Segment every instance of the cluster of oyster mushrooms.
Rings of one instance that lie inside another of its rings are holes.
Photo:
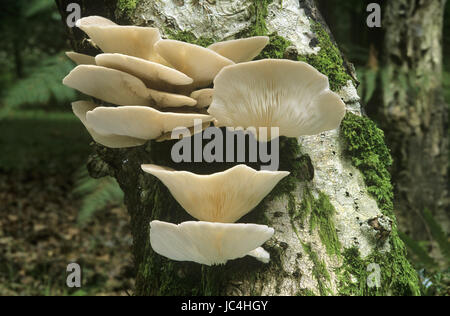
[[[103,53],[94,57],[71,52],[66,55],[79,65],[63,80],[64,84],[92,97],[92,101],[73,102],[73,111],[85,126],[95,141],[109,148],[125,148],[143,145],[150,140],[166,140],[171,132],[179,128],[192,128],[196,122],[202,122],[204,128],[213,124],[218,127],[253,128],[254,132],[262,128],[279,128],[279,135],[265,135],[274,138],[279,136],[296,137],[316,134],[337,128],[345,115],[345,106],[339,97],[329,89],[328,78],[306,63],[286,60],[268,60],[252,61],[269,43],[269,37],[254,37],[217,43],[206,48],[174,40],[162,39],[158,29],[148,27],[120,26],[102,17],[92,16],[78,20],[77,25]],[[274,235],[274,229],[262,225],[235,223],[255,208],[289,172],[257,171],[245,165],[239,165],[224,172],[208,175],[198,175],[154,165],[143,165],[142,169],[164,183],[181,206],[199,222],[186,222],[179,225],[157,221],[150,223],[150,241],[155,252],[172,260],[191,261],[206,265],[223,264],[230,260],[250,255],[263,262],[268,262],[271,256],[260,246]]]

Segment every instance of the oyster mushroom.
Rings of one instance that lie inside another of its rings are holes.
[[[72,103],[72,109],[74,113],[80,120],[87,130],[93,139],[98,143],[110,148],[125,148],[141,146],[147,142],[146,140],[125,136],[117,135],[112,134],[104,135],[98,133],[87,123],[86,116],[89,111],[93,111],[97,106],[93,102],[85,101],[80,101]]]
[[[161,40],[155,44],[156,52],[169,62],[173,67],[182,72],[194,80],[194,82],[191,88],[206,87],[210,85],[221,69],[235,63],[230,60],[209,49],[196,45],[174,40]]]
[[[280,180],[289,175],[289,172],[257,171],[245,165],[239,165],[226,171],[210,175],[198,175],[184,171],[174,171],[170,169],[154,165],[143,165],[142,169],[146,172],[151,174],[159,179],[167,186],[174,197],[189,214],[198,220],[212,222],[231,223],[235,222],[248,213],[259,204],[264,197],[270,193]]]
[[[202,90],[197,90],[191,93],[190,97],[196,100],[197,102],[197,108],[204,108],[209,107],[212,102],[213,97],[214,93],[214,89],[200,89]]]
[[[76,26],[85,32],[96,45],[105,53],[119,53],[141,58],[163,64],[168,66],[168,63],[155,52],[154,46],[161,38],[158,28],[131,26],[120,26],[107,19],[96,16],[91,17],[83,18],[77,21]]]
[[[236,63],[248,62],[252,60],[260,54],[262,50],[266,47],[270,40],[268,36],[258,36],[254,37],[240,39],[225,41],[216,43],[209,46],[208,49],[212,50],[221,55],[231,60]]]
[[[279,136],[295,137],[318,134],[322,132],[338,128],[346,112],[345,104],[340,97],[329,89],[328,78],[306,63],[287,60],[273,60],[269,59],[238,64],[224,68],[217,76],[214,81],[214,95],[212,103],[208,111],[217,121],[217,126],[238,127],[249,128],[254,126],[257,130],[261,127],[279,127]],[[274,139],[276,136],[269,135]]]
[[[150,240],[153,250],[157,253],[172,260],[179,261],[190,261],[210,266],[224,264],[230,260],[241,258],[252,252],[252,256],[259,257],[261,254],[261,249],[254,251],[274,235],[274,229],[263,225],[247,224],[227,224],[203,222],[185,222],[179,225],[157,221],[153,221],[150,225]],[[263,255],[262,259],[267,261],[267,257]]]
[[[89,55],[73,52],[66,52],[66,56],[78,65],[94,65],[96,64],[95,57]]]
[[[68,86],[88,95],[113,104],[120,105],[131,105],[149,106],[172,107],[195,106],[197,101],[186,96],[163,92],[147,88],[143,82],[138,78],[127,73],[117,70],[99,66],[85,65],[80,65],[70,72],[70,74],[64,78],[63,83]]]
[[[101,135],[116,135],[129,137],[141,140],[154,140],[175,129],[180,127],[184,127],[188,128],[194,126],[195,121],[199,120],[203,123],[210,122],[212,118],[208,115],[196,114],[188,114],[161,112],[155,109],[149,107],[135,106],[124,106],[122,107],[98,107],[87,113],[86,117],[86,121],[89,127],[97,133]]]
[[[96,65],[123,71],[137,77],[143,81],[150,88],[158,90],[165,90],[173,88],[173,86],[179,86],[192,84],[194,80],[183,73],[169,67],[139,58],[120,54],[100,54],[95,57]]]

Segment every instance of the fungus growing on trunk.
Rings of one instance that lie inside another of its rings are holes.
[[[262,50],[266,47],[270,40],[268,36],[257,36],[253,37],[221,42],[216,43],[209,46],[208,48],[225,57],[231,60],[235,63],[239,63],[251,61],[260,54]]]
[[[171,107],[195,106],[198,101],[186,96],[159,91],[147,88],[145,84],[138,78],[127,73],[117,70],[99,66],[85,65],[79,65],[69,75],[64,78],[63,83],[68,86],[88,95],[113,104],[122,105],[133,105],[148,106]]]
[[[196,100],[197,102],[197,108],[204,108],[209,107],[212,102],[213,97],[214,93],[214,89],[200,89],[202,90],[197,90],[191,93],[190,97]]]
[[[77,21],[76,26],[85,32],[95,44],[105,53],[119,53],[141,58],[163,64],[168,66],[168,63],[155,52],[154,46],[161,38],[158,28],[131,26],[120,26],[107,19],[94,16],[81,19]]]
[[[269,139],[279,136],[297,137],[316,134],[337,128],[345,115],[345,105],[339,97],[329,89],[328,78],[307,63],[284,60],[266,60],[251,62],[269,43],[269,37],[262,36],[216,43],[207,48],[179,41],[162,39],[158,28],[121,26],[101,17],[94,16],[81,19],[76,23],[104,53],[93,57],[76,53],[67,53],[68,57],[80,64],[64,79],[63,83],[89,96],[120,106],[116,107],[98,107],[94,102],[82,101],[73,103],[73,110],[96,142],[111,148],[123,148],[141,146],[149,140],[163,141],[169,139],[173,131],[190,129],[197,124],[206,129],[213,120],[219,126],[247,129],[256,133],[260,142],[267,127],[270,131]],[[271,256],[260,246],[274,235],[274,230],[266,226],[251,224],[233,224],[258,205],[289,172],[269,171],[257,171],[245,165],[239,165],[226,171],[210,175],[199,175],[184,171],[177,171],[154,165],[142,165],[142,169],[162,181],[185,210],[201,222],[188,222],[178,225],[157,221],[151,222],[150,241],[155,252],[173,260],[195,262],[207,265],[224,264],[228,261],[250,255],[265,263],[269,262]],[[171,113],[157,110],[165,107],[173,108]],[[211,116],[197,113],[207,109]],[[194,132],[199,133],[202,128],[194,128]],[[274,127],[280,129],[276,136]]]
[[[95,57],[95,60],[97,65],[122,71],[139,78],[145,83],[147,87],[158,90],[167,91],[174,90],[174,87],[178,86],[189,85],[193,83],[193,79],[181,72],[161,64],[134,57],[121,54],[100,54]]]
[[[73,52],[66,52],[66,56],[78,65],[94,65],[96,64],[95,57],[89,55]]]
[[[269,59],[238,64],[224,68],[217,76],[214,81],[214,97],[208,112],[216,119],[219,126],[248,128],[249,127],[278,127],[280,131],[279,136],[296,137],[318,134],[322,132],[338,128],[345,114],[345,105],[338,95],[330,90],[328,78],[311,66],[305,63],[286,60],[273,60]]]
[[[185,222],[179,225],[157,221],[152,221],[150,227],[150,239],[153,250],[157,253],[172,260],[179,261],[191,261],[210,266],[224,264],[230,260],[241,258],[249,254],[263,261],[267,262],[268,253],[262,249],[258,249],[261,245],[271,238],[274,233],[274,229],[263,225],[247,224],[229,224],[202,222]]]
[[[178,70],[184,73],[195,81],[193,82],[192,88],[206,87],[210,85],[220,70],[227,66],[235,64],[232,61],[209,49],[196,45],[174,40],[161,40],[155,44],[156,51],[166,60]]]
[[[167,186],[174,197],[187,212],[195,218],[202,221],[228,223],[234,223],[253,209],[260,203],[265,196],[269,194],[279,181],[290,174],[287,172],[257,171],[245,165],[239,165],[226,171],[210,175],[199,175],[184,171],[176,171],[166,168],[154,165],[143,165],[142,169],[158,178]]]
[[[93,102],[85,101],[80,101],[72,103],[72,109],[74,113],[80,120],[86,128],[89,133],[96,142],[110,148],[125,148],[141,146],[147,142],[147,140],[130,137],[126,136],[111,134],[104,135],[96,132],[88,123],[86,117],[87,113],[94,110],[97,106]]]
[[[146,141],[157,139],[167,133],[171,132],[179,127],[189,127],[194,126],[195,120],[199,120],[204,123],[210,122],[212,118],[210,116],[201,114],[193,114],[162,112],[149,107],[137,106],[124,106],[120,107],[98,107],[86,113],[86,119],[87,125],[100,135],[115,135],[124,136]]]

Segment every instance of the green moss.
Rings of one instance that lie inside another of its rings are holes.
[[[416,296],[420,295],[419,281],[417,275],[405,258],[404,247],[399,238],[395,237],[392,241],[393,249],[387,253],[376,252],[362,260],[358,248],[346,249],[343,254],[344,259],[343,272],[340,276],[341,280],[340,289],[340,295],[365,296],[384,296],[388,295],[399,296]],[[369,287],[367,280],[373,275],[374,270],[368,272],[368,267],[372,264],[377,264],[380,268],[380,287]],[[357,279],[355,282],[350,281],[350,274]]]
[[[348,113],[341,126],[342,136],[346,145],[346,151],[354,166],[358,168],[362,173],[369,192],[375,199],[382,213],[392,219],[393,225],[390,239],[391,251],[384,253],[377,251],[362,261],[357,249],[352,249],[344,251],[344,271],[342,275],[344,285],[342,294],[357,295],[420,295],[419,279],[416,272],[408,261],[405,246],[399,236],[393,208],[393,189],[388,168],[392,165],[392,159],[384,140],[384,133],[368,118]],[[367,267],[371,263],[380,264],[382,274],[381,281],[381,288],[368,288],[366,282],[368,274]],[[352,284],[347,278],[349,273],[359,277],[359,284]]]
[[[117,5],[117,7],[120,11],[125,12],[130,12],[136,9],[139,0],[118,0]]]
[[[353,80],[351,76],[347,72],[344,66],[344,62],[338,48],[331,40],[328,33],[319,22],[312,22],[312,30],[317,37],[318,42],[317,46],[321,48],[318,54],[315,55],[299,56],[297,60],[307,62],[329,78],[330,87],[333,91],[337,91],[347,84],[348,80]]]
[[[317,199],[314,197],[309,186],[305,186],[303,192],[301,205],[297,208],[294,204],[289,207],[291,219],[293,222],[298,221],[302,227],[309,217],[310,228],[310,232],[317,228],[319,236],[329,255],[336,255],[340,256],[341,250],[341,245],[339,241],[334,223],[334,216],[336,212],[327,195],[320,191]]]
[[[358,168],[362,173],[369,192],[376,198],[383,213],[394,220],[393,211],[393,189],[389,168],[393,163],[389,150],[386,145],[384,139],[384,132],[378,128],[374,122],[366,117],[361,117],[352,113],[348,113],[342,123],[341,126],[342,135],[346,143],[346,153],[351,160],[354,166]]]
[[[326,266],[325,262],[319,259],[318,255],[312,248],[311,244],[307,244],[301,243],[304,250],[308,255],[310,259],[313,263],[313,275],[318,283],[318,288],[321,296],[325,296],[333,293],[331,291],[326,283],[328,283],[332,280]]]
[[[187,31],[183,31],[175,32],[171,29],[167,28],[165,31],[169,39],[181,41],[205,47],[209,46],[215,42],[217,41],[215,40],[210,38],[206,38],[202,37],[198,38],[191,32]]]

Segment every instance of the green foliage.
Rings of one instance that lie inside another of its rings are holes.
[[[429,228],[434,240],[437,242],[442,253],[447,259],[448,263],[450,263],[450,245],[448,239],[441,226],[437,222],[430,211],[426,208],[423,213],[423,216]]]
[[[51,12],[54,8],[54,1],[50,0],[31,0],[30,2],[29,0],[27,6],[24,7],[23,14],[26,18],[30,18],[36,16],[40,14]]]
[[[61,55],[48,57],[31,69],[29,75],[23,79],[17,81],[8,91],[3,100],[3,106],[0,110],[0,114],[4,115],[10,111],[24,105],[38,105],[47,104],[53,101],[58,104],[73,100],[76,96],[76,92],[72,89],[66,87],[61,84],[62,80],[72,69],[73,65],[68,59]]]
[[[450,263],[450,244],[441,226],[435,219],[429,210],[425,210],[423,213],[423,217],[432,236],[438,246],[443,258],[442,263],[438,262],[429,255],[426,249],[431,248],[430,242],[423,242],[414,240],[404,233],[400,233],[400,236],[410,251],[411,259],[419,273],[422,281],[422,291],[425,296],[448,295],[450,288],[450,270],[448,267]],[[442,264],[447,268],[443,270],[442,268]]]
[[[100,179],[94,179],[89,176],[87,169],[83,166],[77,173],[77,179],[73,193],[81,197],[82,197],[82,205],[78,217],[78,223],[82,225],[87,223],[96,213],[103,210],[107,207],[113,205],[120,205],[123,201],[124,195],[115,179],[111,177],[107,177]]]
[[[378,70],[362,67],[358,67],[356,73],[357,71],[358,79],[360,80],[360,84],[358,88],[358,93],[362,99],[364,103],[368,103],[372,98],[377,88],[378,82],[379,74]]]
[[[429,256],[428,252],[426,251],[420,243],[414,240],[403,232],[399,232],[399,235],[407,247],[417,258],[415,261],[416,268],[417,267],[423,268],[422,267],[432,268],[437,266],[437,264],[435,260]]]
[[[0,168],[1,172],[22,172],[37,169],[41,172],[63,174],[69,177],[73,171],[86,161],[90,151],[88,134],[83,126],[79,121],[72,113],[56,112],[35,111],[11,111],[7,118],[0,119],[0,145],[2,149],[2,153],[0,156]]]

